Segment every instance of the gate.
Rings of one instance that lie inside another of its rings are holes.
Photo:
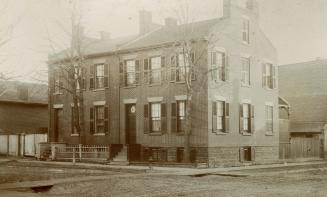
[[[319,135],[309,134],[303,134],[299,135],[293,136],[291,138],[291,157],[294,158],[319,158],[320,156],[320,144]]]

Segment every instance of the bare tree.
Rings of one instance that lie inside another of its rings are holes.
[[[54,93],[63,93],[62,91],[70,95],[70,99],[72,100],[72,126],[73,132],[79,133],[79,143],[82,144],[84,143],[84,107],[84,98],[83,94],[85,86],[85,60],[85,50],[86,46],[85,41],[83,34],[83,28],[81,24],[81,16],[79,12],[78,1],[72,1],[71,25],[72,29],[71,33],[68,33],[68,31],[63,31],[69,34],[71,46],[66,50],[60,52],[54,55],[50,58],[49,67],[49,82],[52,80],[53,83]],[[56,49],[53,45],[54,42],[50,39],[51,45],[54,51]],[[53,74],[51,75],[51,71]]]

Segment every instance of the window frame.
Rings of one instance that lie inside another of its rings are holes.
[[[94,88],[97,89],[104,89],[105,87],[105,66],[107,66],[103,63],[99,64],[95,64],[94,66],[94,70],[95,84]],[[102,66],[100,67],[102,67],[102,71],[103,75],[98,75],[98,67]],[[102,86],[99,85],[102,84]]]
[[[106,133],[105,128],[105,106],[103,105],[96,105],[98,106],[94,106],[94,127],[95,125],[94,131],[94,135],[100,134],[104,134]],[[100,119],[98,118],[99,114],[98,113],[99,111],[97,110],[101,109],[103,110],[102,112],[102,116],[104,116]],[[98,126],[102,126],[103,128],[102,132],[99,132],[98,130]],[[103,121],[102,122],[102,125],[97,125],[99,124],[99,120]]]
[[[124,63],[125,68],[124,71],[125,84],[123,85],[128,86],[132,86],[136,85],[137,81],[136,83],[136,60],[134,59],[127,59],[129,60],[125,60]],[[128,69],[128,62],[132,62],[134,63],[133,68],[134,66],[134,70],[133,72],[129,72]],[[129,82],[129,77],[130,75],[133,76],[134,81],[130,83]]]
[[[179,134],[181,134],[185,132],[185,129],[184,131],[186,124],[185,126],[187,119],[186,121],[187,116],[186,111],[186,107],[187,105],[186,100],[178,100],[176,101],[177,111],[176,117],[177,119],[177,131],[175,131]],[[184,104],[183,116],[182,114],[181,116],[181,108],[180,104]]]
[[[274,106],[270,104],[266,104],[265,107],[265,134],[268,135],[273,135],[274,133]],[[269,113],[271,113],[270,116],[272,117],[269,117]],[[271,130],[268,129],[271,128]]]
[[[242,109],[243,124],[242,122],[243,126],[243,132],[248,133],[246,134],[250,134],[251,132],[251,104],[249,103],[242,103],[243,111]],[[246,114],[244,108],[246,106],[247,106],[248,114],[247,112],[247,117],[244,115]],[[245,124],[247,124],[247,130],[245,130]]]
[[[160,133],[162,132],[161,123],[162,118],[161,115],[161,102],[150,102],[149,105],[150,111],[149,115],[150,125],[149,133],[151,134],[152,133]],[[153,108],[154,104],[156,106],[158,106],[158,111],[156,112],[157,116],[154,117],[153,114],[155,113],[153,112],[154,106]],[[159,129],[157,130],[153,130],[153,126],[155,122],[158,125]]]
[[[148,69],[149,75],[149,84],[160,84],[162,81],[162,74],[161,76],[162,65],[161,58],[163,56],[151,56],[153,57],[149,57],[149,71]],[[152,60],[158,58],[159,62],[157,62],[159,66],[158,67],[158,68],[153,69],[153,64]],[[154,80],[152,79],[155,79],[154,76],[158,76],[158,79]]]
[[[247,87],[251,86],[251,59],[250,57],[246,57],[242,56],[241,58],[242,70],[241,82],[242,86],[246,86]],[[245,69],[245,66],[247,66],[247,69]],[[247,79],[249,80],[246,80]]]
[[[211,62],[210,60],[211,68],[211,72],[212,78],[216,81],[225,82],[227,81],[226,77],[227,59],[227,55],[226,51],[219,50],[215,50],[210,52],[210,56]],[[221,55],[221,60],[218,60],[218,56]]]
[[[243,16],[242,25],[242,42],[245,44],[250,44],[250,19],[247,17]]]

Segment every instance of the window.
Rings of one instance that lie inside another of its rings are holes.
[[[244,18],[243,20],[242,35],[242,41],[245,43],[249,44],[250,42],[249,34],[250,22],[249,20]]]
[[[276,87],[275,70],[276,68],[270,63],[266,63],[264,64],[263,65],[263,87],[267,88],[272,89]]]
[[[273,134],[273,106],[266,105],[265,110],[266,127],[266,133],[269,134]]]
[[[249,86],[250,84],[250,58],[246,58],[242,57],[241,59],[242,63],[242,85],[244,85]]]
[[[186,121],[186,101],[177,101],[177,131],[179,133],[183,133],[185,131]]]
[[[104,128],[105,126],[104,122],[106,121],[104,121],[105,117],[104,116],[105,112],[104,114],[105,109],[104,106],[96,106],[95,109],[95,133],[103,133],[105,132]]]
[[[223,52],[211,52],[211,72],[212,78],[213,80],[226,81],[227,77],[227,71],[226,58],[226,54]]]
[[[95,72],[96,82],[96,86],[95,86],[97,89],[104,88],[104,65],[102,64],[97,64],[99,65],[95,65]]]
[[[219,132],[223,132],[225,133],[229,131],[229,103],[228,103],[224,101],[215,101],[213,102],[212,115],[212,128],[214,133]]]
[[[135,61],[133,60],[129,60],[127,61],[126,62],[126,74],[125,72],[126,80],[126,85],[131,85],[135,84],[136,80],[136,76],[135,71],[136,71],[135,66]]]
[[[63,85],[62,77],[59,70],[55,70],[54,73],[54,93],[56,94],[60,94],[62,93]]]
[[[160,83],[161,81],[161,57],[154,57],[150,58],[150,82],[151,84],[156,83]]]
[[[250,132],[250,104],[243,104],[243,131],[248,132]]]
[[[149,131],[154,132],[161,132],[161,104],[159,103],[151,103],[150,107],[151,111],[150,117],[151,119],[151,130]]]
[[[241,147],[240,150],[240,162],[248,162],[255,161],[255,147],[245,146],[247,147]]]
[[[179,55],[178,53],[178,59],[176,71],[176,81],[185,81],[186,78],[189,72],[190,68],[189,58],[188,53],[182,54],[184,53],[180,53]]]
[[[247,133],[253,133],[254,131],[254,107],[253,105],[246,103],[244,103],[240,105],[240,131],[242,134]]]

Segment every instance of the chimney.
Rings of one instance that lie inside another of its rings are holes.
[[[100,33],[100,39],[103,40],[110,40],[111,36],[112,35],[108,32],[102,31]]]
[[[152,23],[152,13],[150,11],[142,10],[139,13],[139,34],[141,34],[142,35],[147,33],[151,31]]]
[[[171,17],[167,17],[166,19],[165,17],[165,26],[168,27],[176,27],[177,25],[177,20],[176,19]]]
[[[223,18],[227,18],[230,17],[231,11],[231,0],[223,0]]]
[[[258,18],[259,14],[259,8],[258,4],[256,0],[247,0],[246,4],[246,8],[252,11],[252,12],[255,16],[256,17]]]

